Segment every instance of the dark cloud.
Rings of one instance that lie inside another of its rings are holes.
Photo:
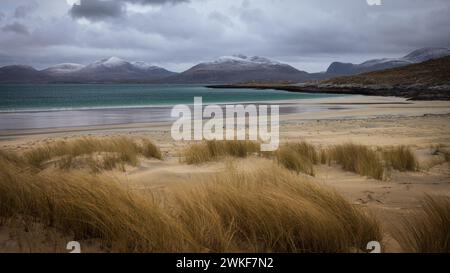
[[[177,3],[189,2],[189,0],[80,0],[80,4],[74,4],[70,10],[70,15],[74,18],[83,18],[94,21],[101,20],[110,17],[121,17],[126,11],[125,7],[125,3],[148,5],[179,4]]]
[[[74,18],[83,18],[94,21],[104,19],[110,17],[121,17],[125,10],[123,4],[119,1],[114,1],[92,0],[80,0],[80,4],[74,4],[68,13]]]
[[[34,11],[38,8],[38,4],[36,2],[32,1],[31,2],[25,5],[19,6],[15,9],[14,14],[15,17],[18,18],[24,18],[30,13]]]
[[[8,32],[13,32],[18,34],[27,35],[29,34],[28,28],[24,25],[21,24],[17,22],[14,22],[14,23],[6,25],[3,27],[2,28],[3,31]]]

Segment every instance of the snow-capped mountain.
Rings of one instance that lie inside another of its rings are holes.
[[[130,62],[117,57],[108,58],[93,62],[85,67],[86,70],[121,70],[126,69],[134,71],[142,71],[157,70],[161,68],[142,61]]]
[[[308,75],[308,73],[300,71],[289,65],[258,56],[248,57],[244,55],[233,55],[220,57],[212,61],[205,62],[198,64],[184,72],[172,77],[168,78],[171,82],[188,83],[232,83],[254,81],[296,81],[294,82],[303,81]]]
[[[360,64],[345,63],[339,62],[334,62],[328,67],[327,73],[337,75],[348,75],[357,74],[374,71],[382,70],[399,67],[422,62],[443,57],[450,55],[450,50],[446,48],[423,48],[414,51],[401,58],[390,58],[376,59],[367,61]]]
[[[61,63],[63,64],[58,64],[47,68],[42,71],[44,72],[51,75],[58,75],[62,74],[71,73],[78,71],[84,68],[85,66],[80,64],[72,63]]]
[[[77,64],[61,64],[42,70],[47,74],[53,77],[58,82],[130,82],[149,82],[170,76],[176,74],[160,67],[154,66],[144,62],[130,62],[117,57],[111,57],[96,61],[85,66]]]
[[[195,69],[200,69],[223,70],[242,70],[255,69],[268,68],[266,69],[275,68],[285,68],[297,71],[296,69],[286,64],[281,63],[277,61],[271,60],[267,58],[257,56],[249,57],[242,55],[234,55],[230,56],[222,56],[215,60],[198,64]]]
[[[135,62],[131,62],[131,64],[137,68],[144,70],[155,70],[160,69],[160,67],[152,65],[148,63],[141,61],[137,61]]]
[[[284,65],[280,63],[281,62],[271,60],[267,58],[257,56],[249,57],[239,54],[240,55],[224,56],[220,57],[215,60],[208,62],[203,63],[204,65],[217,66],[229,65],[233,65],[237,67],[245,67],[252,66],[269,65],[267,66],[274,65]]]
[[[130,65],[130,63],[120,58],[114,56],[108,58],[93,62],[93,63],[88,65],[88,67],[93,68],[115,68],[119,67],[126,66]]]
[[[0,68],[0,82],[18,83],[25,82],[85,83],[141,82],[153,82],[177,74],[160,67],[151,65],[145,62],[131,62],[115,57],[110,57],[85,65],[74,63],[64,63],[55,65],[39,71],[32,67],[19,65],[7,66]]]
[[[163,68],[151,65],[145,62],[131,62],[121,59],[117,57],[111,57],[94,62],[88,65],[84,68],[79,71],[79,73],[84,74],[89,74],[92,78],[107,79],[143,79],[158,78],[172,75],[174,73],[163,69]]]

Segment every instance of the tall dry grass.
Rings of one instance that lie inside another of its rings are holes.
[[[430,195],[425,197],[422,203],[424,209],[413,214],[409,217],[403,219],[403,224],[401,229],[397,230],[396,235],[397,239],[401,244],[405,251],[423,253],[450,253],[450,198],[447,196],[432,196]]]
[[[194,238],[205,250],[215,252],[238,252],[242,251],[259,252],[345,252],[363,250],[369,241],[382,239],[379,225],[376,220],[352,205],[337,193],[331,190],[304,180],[286,169],[270,164],[254,171],[242,172],[233,170],[210,177],[205,181],[187,186],[175,192],[175,210],[177,217]]]
[[[0,160],[0,218],[4,220],[10,218],[20,218],[27,227],[31,223],[40,223],[46,226],[54,228],[66,234],[73,236],[75,240],[92,239],[99,240],[105,249],[128,252],[174,252],[188,249],[195,250],[189,236],[177,222],[151,198],[145,197],[128,190],[118,183],[113,181],[109,178],[77,172],[64,173],[55,171],[37,173],[18,168],[6,160]]]
[[[299,154],[300,154],[307,158],[313,164],[318,164],[319,162],[319,154],[316,149],[313,145],[303,141],[302,142],[296,143],[288,143],[287,146],[291,149]]]
[[[116,252],[219,252],[223,251],[250,252],[256,251],[281,252],[345,252],[363,250],[368,241],[381,240],[380,225],[363,211],[353,206],[337,193],[331,190],[304,180],[290,171],[272,164],[264,165],[258,170],[243,172],[232,169],[199,182],[183,183],[165,194],[159,196],[160,202],[149,193],[138,193],[104,176],[71,171],[65,172],[54,169],[38,172],[16,165],[13,158],[2,157],[0,161],[0,219],[21,219],[25,226],[35,222],[72,236],[77,240],[91,239],[99,241],[105,250]]]
[[[278,163],[288,169],[300,173],[304,173],[313,176],[315,175],[314,165],[320,164],[330,164],[335,163],[341,165],[345,170],[380,180],[386,179],[391,168],[402,171],[415,171],[419,169],[419,163],[414,153],[406,146],[393,147],[388,149],[384,148],[379,148],[375,150],[367,146],[349,143],[334,146],[318,150],[312,145],[304,141],[297,143],[287,143],[283,145],[275,152],[259,152],[257,143],[249,141],[208,141],[188,146],[182,153],[184,162],[191,164],[198,164],[215,160],[224,156],[245,157],[251,154],[257,153],[261,156],[269,158],[275,158]],[[448,161],[449,153],[443,153]]]
[[[318,154],[315,147],[305,142],[295,143],[289,143],[284,145],[275,152],[260,152],[260,143],[249,141],[206,141],[204,142],[190,145],[182,151],[183,161],[189,164],[199,164],[215,160],[225,156],[240,157],[246,157],[251,154],[258,154],[263,157],[274,158],[283,166],[298,173],[305,173],[309,175],[314,175],[314,170],[313,165],[318,163],[319,159]]]
[[[151,141],[147,139],[143,139],[142,142],[142,146],[140,149],[140,153],[147,158],[153,158],[160,159],[160,161],[163,157],[161,152],[159,148]]]
[[[380,155],[375,151],[366,146],[350,143],[346,144],[336,145],[325,150],[323,150],[320,156],[320,161],[329,163],[334,162],[342,166],[343,169],[349,171],[362,175],[374,178],[382,181],[385,177],[385,170]]]
[[[382,155],[383,153],[383,158],[388,166],[394,169],[401,171],[415,171],[419,169],[419,164],[417,159],[415,155],[408,147],[404,146],[401,146],[390,149],[383,150]]]
[[[319,156],[314,146],[305,142],[298,143],[288,143],[279,148],[275,155],[278,162],[280,164],[288,169],[295,171],[298,173],[304,173],[313,176],[315,175],[314,164],[318,164],[319,160]]]
[[[331,165],[332,161],[332,152],[330,148],[322,148],[319,152],[319,162],[322,164],[326,164]]]
[[[44,168],[46,163],[51,160],[56,159],[58,166],[63,169],[69,169],[74,165],[87,164],[92,170],[111,169],[119,166],[123,168],[124,164],[135,166],[139,164],[139,156],[143,156],[149,158],[153,158],[162,159],[162,155],[158,147],[153,143],[146,139],[137,142],[130,138],[124,137],[98,138],[86,138],[88,137],[67,141],[59,141],[55,143],[43,145],[25,152],[22,156],[24,161],[28,164],[37,168]]]
[[[182,153],[184,163],[185,162],[188,164],[198,164],[219,159],[220,158],[225,156],[240,157],[246,157],[251,154],[259,152],[260,148],[260,144],[256,142],[250,141],[240,141],[236,140],[232,141],[205,141],[197,144],[189,145]]]

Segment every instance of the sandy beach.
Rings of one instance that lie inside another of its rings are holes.
[[[384,251],[391,252],[402,252],[401,248],[391,236],[404,216],[409,214],[420,208],[420,198],[427,194],[436,194],[450,196],[450,166],[442,157],[434,152],[438,145],[447,150],[450,146],[450,101],[408,101],[402,98],[353,96],[335,98],[294,101],[286,102],[299,107],[307,106],[328,107],[323,111],[281,115],[280,136],[282,142],[306,141],[319,148],[349,142],[376,147],[388,147],[398,145],[408,145],[413,151],[420,162],[420,170],[416,172],[401,172],[390,169],[388,178],[384,181],[380,181],[342,170],[338,165],[320,165],[316,167],[316,176],[309,178],[313,181],[334,188],[353,204],[370,210],[379,218],[385,234]],[[85,136],[112,136],[121,135],[137,138],[145,137],[151,139],[161,149],[165,160],[144,159],[139,167],[127,167],[125,172],[109,170],[108,175],[132,188],[141,190],[150,189],[167,190],[173,185],[196,177],[201,178],[225,169],[229,161],[225,160],[197,165],[188,165],[180,162],[180,150],[190,143],[173,141],[170,135],[170,122],[160,122],[81,127],[0,131],[0,146],[2,150],[18,152],[43,144],[48,144],[63,139],[72,139]],[[19,247],[9,235],[12,229],[2,227],[0,231],[0,250],[13,250]],[[237,168],[250,169],[269,159],[250,157],[245,159],[233,159]]]

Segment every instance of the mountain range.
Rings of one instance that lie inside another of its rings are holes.
[[[423,90],[431,89],[440,90],[446,90],[450,91],[450,56],[430,60],[423,62],[409,65],[380,71],[376,71],[350,76],[344,76],[331,79],[322,82],[323,85],[329,85],[333,87],[350,87],[348,86],[362,87],[362,86],[375,89],[400,89]]]
[[[327,70],[327,74],[338,75],[354,75],[368,72],[377,71],[394,68],[400,67],[413,64],[420,63],[430,60],[436,59],[450,55],[450,50],[446,48],[423,48],[414,51],[402,57],[398,58],[386,58],[369,60],[360,64],[345,63],[339,62],[333,62]]]
[[[106,58],[87,65],[72,63],[65,63],[52,66],[39,71],[31,66],[17,65],[4,66],[0,68],[0,83],[165,83],[210,84],[222,84],[252,82],[290,82],[295,83],[328,79],[340,75],[353,75],[372,71],[376,71],[418,63],[450,55],[450,50],[445,48],[423,48],[415,51],[401,58],[390,58],[371,60],[358,64],[335,62],[331,64],[326,73],[310,73],[299,70],[287,64],[257,56],[250,57],[241,55],[224,56],[212,61],[200,63],[181,73],[172,72],[160,67],[143,62],[131,62],[115,57]]]
[[[0,68],[0,82],[23,82],[27,83],[32,82],[53,82],[62,83],[67,82],[82,83],[129,82],[149,82],[167,77],[176,74],[160,67],[154,66],[144,62],[129,62],[116,57],[109,58],[100,60],[85,66],[80,64],[66,63],[55,65],[42,70],[37,70],[32,67],[19,65],[8,66]]]
[[[392,96],[403,97],[414,100],[450,100],[450,56],[429,60],[424,62],[412,64],[400,67],[349,76],[343,76],[337,77],[327,80],[294,84],[258,83],[227,84],[223,85],[209,85],[210,88],[225,89],[237,89],[241,88],[264,89],[271,89],[295,92],[312,93],[356,94],[362,95],[381,96]]]
[[[254,81],[266,81],[268,82],[279,81],[300,82],[312,79],[312,74],[297,69],[289,65],[258,56],[248,57],[244,55],[234,55],[221,57],[213,61],[200,63],[189,69],[177,75],[164,79],[169,82],[180,83],[230,83]]]

